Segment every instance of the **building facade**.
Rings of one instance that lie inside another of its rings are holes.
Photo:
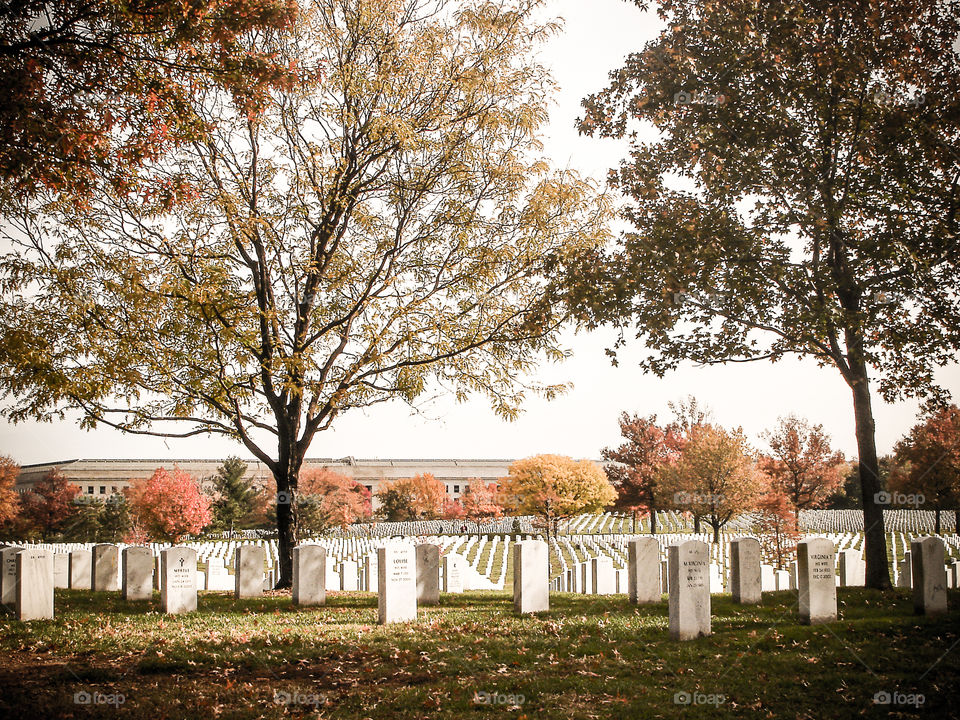
[[[457,499],[462,495],[469,480],[477,478],[487,482],[499,482],[507,476],[511,459],[357,459],[348,457],[339,459],[317,458],[305,460],[304,468],[326,468],[355,479],[374,495],[385,482],[429,472],[445,484],[449,499]],[[70,483],[78,486],[82,494],[91,497],[107,497],[128,487],[131,480],[149,478],[159,466],[170,470],[175,466],[188,473],[202,483],[215,474],[223,460],[192,459],[170,460],[88,459],[69,460],[22,466],[15,489],[21,493],[29,490],[52,469],[58,469]],[[272,475],[264,464],[256,460],[247,460],[247,475],[256,485],[272,487]]]

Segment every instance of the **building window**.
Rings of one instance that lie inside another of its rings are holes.
[[[99,491],[100,494],[106,494],[106,486],[100,486]]]
[[[92,486],[88,486],[87,491],[88,494],[94,494],[94,487]]]
[[[373,491],[373,486],[371,485],[367,485],[365,486],[368,491],[372,493]]]
[[[460,492],[460,486],[458,485],[454,485],[454,492],[455,494],[459,494]]]
[[[116,486],[111,486],[111,493],[116,494],[117,492],[118,491]]]

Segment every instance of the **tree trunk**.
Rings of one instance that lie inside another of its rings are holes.
[[[275,589],[287,588],[292,587],[292,550],[298,543],[297,500],[297,480],[299,468],[293,469],[289,463],[285,472],[278,472],[275,476],[277,487],[277,507],[278,553],[280,565],[280,576],[276,582]]]
[[[713,524],[713,531],[714,541],[713,539],[714,544],[720,544],[720,531],[721,527],[720,524]]]
[[[651,507],[650,512],[650,535],[657,535],[657,511]]]
[[[701,521],[699,515],[694,515],[694,533],[700,534],[701,530]]]
[[[875,437],[875,428],[866,365],[861,361],[856,365],[851,361],[851,371],[855,379],[851,382],[854,404],[859,463],[859,475],[861,483],[864,520],[864,557],[866,565],[865,587],[881,589],[891,588],[883,516],[883,509],[876,501],[881,488]]]

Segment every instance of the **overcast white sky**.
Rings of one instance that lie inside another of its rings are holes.
[[[552,382],[572,381],[576,388],[555,402],[530,400],[520,421],[507,424],[496,417],[482,398],[461,405],[442,397],[416,415],[399,402],[347,414],[314,440],[310,457],[407,458],[516,458],[544,452],[598,458],[601,448],[619,443],[617,418],[621,410],[668,416],[667,403],[691,394],[712,408],[716,421],[728,426],[740,426],[761,446],[760,433],[791,411],[823,424],[841,451],[856,455],[850,391],[833,368],[818,368],[815,363],[795,360],[701,368],[688,365],[662,379],[643,375],[636,365],[644,350],[634,341],[620,356],[620,367],[612,367],[603,352],[612,342],[612,333],[603,331],[566,338],[574,357],[562,364],[544,367],[541,379]],[[560,89],[546,145],[555,165],[572,167],[602,179],[623,153],[618,143],[579,137],[574,127],[582,97],[605,86],[608,71],[620,65],[627,53],[641,47],[660,27],[655,14],[641,12],[631,3],[619,0],[553,0],[552,10],[566,19],[566,30],[549,45],[542,58],[552,66]],[[219,458],[230,454],[249,455],[242,447],[219,438],[172,440],[123,435],[106,429],[85,433],[70,421],[53,424],[0,425],[0,454],[9,454],[22,464],[77,458]],[[875,397],[878,449],[884,453],[915,423],[917,403],[887,405]],[[953,366],[940,374],[940,381],[955,394],[960,388],[960,368]]]

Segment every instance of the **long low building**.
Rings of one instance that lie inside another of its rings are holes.
[[[470,479],[478,478],[486,482],[499,482],[507,475],[511,459],[358,459],[347,457],[342,459],[316,458],[305,460],[304,468],[327,468],[352,478],[362,484],[372,493],[376,493],[382,483],[425,473],[431,474],[446,485],[448,497],[455,499],[460,497]],[[59,470],[68,481],[78,486],[83,494],[94,497],[105,496],[121,491],[133,480],[149,478],[160,466],[169,470],[175,466],[188,473],[202,483],[216,473],[223,460],[191,459],[172,460],[88,459],[68,460],[22,466],[16,485],[17,492],[26,492],[53,469]],[[272,487],[272,475],[264,464],[255,460],[247,460],[247,477],[257,484]]]

